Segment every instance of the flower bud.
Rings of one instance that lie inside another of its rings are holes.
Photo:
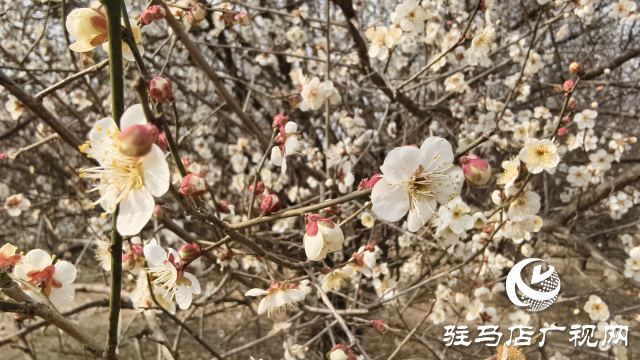
[[[598,103],[594,101],[594,103],[593,101],[590,105],[590,107],[593,109],[597,109],[598,107]]]
[[[162,76],[157,76],[150,81],[150,97],[159,103],[165,100],[173,101],[174,97],[172,90],[172,86],[170,82],[166,77]]]
[[[167,140],[166,135],[164,132],[159,135],[157,140],[156,143],[161,149],[161,150],[165,151],[169,149]]]
[[[198,244],[192,243],[188,243],[181,246],[178,251],[181,259],[184,263],[189,263],[195,260],[201,256],[201,250]]]
[[[334,205],[325,209],[325,214],[327,217],[336,216],[341,214],[341,210],[339,206],[338,205]]]
[[[633,136],[629,138],[628,141],[629,143],[634,144],[637,142],[637,138]]]
[[[8,157],[7,153],[1,153],[0,155],[0,159],[4,160],[8,158]]]
[[[163,220],[165,214],[165,210],[159,205],[155,205],[153,212],[153,218],[159,220],[159,221]]]
[[[463,171],[465,177],[470,184],[476,186],[480,186],[484,185],[488,182],[492,175],[491,168],[487,162],[475,155],[471,154],[472,155],[462,156],[460,159],[461,167]]]
[[[297,109],[298,108],[300,103],[300,99],[296,96],[291,96],[287,98],[289,99],[288,100],[289,104],[293,109]]]
[[[330,360],[356,360],[356,356],[355,355],[347,346],[343,345],[335,345],[326,355],[327,359]]]
[[[249,14],[242,12],[240,12],[234,16],[234,18],[236,21],[238,23],[243,26],[249,26],[251,23],[251,18]]]
[[[199,22],[205,19],[207,12],[203,4],[197,3],[191,10],[191,12],[195,21]]]
[[[146,8],[142,13],[140,17],[141,22],[146,25],[148,25],[152,23],[155,19],[155,16],[152,9],[150,8]]]
[[[367,244],[369,245],[365,246],[365,251],[374,252],[376,251],[375,245],[371,244]]]
[[[382,179],[382,174],[375,174],[375,175],[370,178],[372,179],[366,178],[363,179],[358,186],[358,189],[361,190],[366,189],[373,188],[377,182],[381,179]]]
[[[122,270],[129,271],[135,268],[136,263],[135,259],[135,255],[132,253],[124,253],[122,257]]]
[[[610,70],[609,68],[605,68],[603,72],[604,72],[605,75],[609,75],[610,74]]]
[[[261,195],[263,194],[265,190],[265,186],[263,182],[258,181],[257,184],[255,192],[256,195]],[[252,183],[249,188],[249,191],[253,193],[254,189],[254,187]]]
[[[572,63],[571,63],[569,68],[571,73],[577,76],[581,76],[584,75],[584,71],[582,67],[579,63],[575,62],[574,62]]]
[[[265,216],[269,215],[280,210],[281,208],[281,203],[279,199],[276,194],[272,194],[265,197],[260,206],[260,208]]]
[[[567,129],[563,127],[558,130],[558,136],[565,136],[567,132]]]
[[[155,20],[157,20],[164,19],[166,15],[166,12],[163,6],[161,5],[155,5],[150,8],[152,11],[154,15]]]
[[[283,114],[279,114],[275,116],[273,120],[272,126],[274,129],[277,128],[284,127],[286,124],[289,118],[288,116],[284,116]]]
[[[191,164],[191,163],[190,159],[186,156],[182,157],[181,160],[182,163],[185,167],[186,168],[190,166]]]
[[[598,86],[596,89],[597,92],[601,92],[605,89],[604,88],[601,84],[601,86]]]
[[[151,124],[145,125],[134,125],[127,128],[118,134],[118,148],[124,155],[137,157],[147,155],[151,150],[153,145],[158,138],[158,134],[159,132],[156,126]]]
[[[225,214],[231,214],[232,212],[231,206],[231,202],[227,201],[222,201],[218,204],[217,208],[220,213]]]
[[[559,93],[563,91],[563,86],[559,84],[554,84],[554,91]]]
[[[329,188],[333,187],[334,183],[333,179],[329,178],[325,181],[325,185],[328,189]]]
[[[573,98],[570,98],[567,104],[567,108],[570,110],[574,110],[576,106],[576,99],[572,97]]]
[[[570,92],[574,85],[574,84],[573,80],[568,80],[564,82],[563,86],[563,90],[566,92]]]
[[[372,320],[370,323],[374,330],[375,331],[382,335],[383,335],[387,332],[389,328],[386,321],[382,320]]]
[[[187,198],[199,197],[204,195],[206,188],[206,180],[202,175],[198,174],[189,174],[183,178],[180,188],[180,191],[183,196]]]

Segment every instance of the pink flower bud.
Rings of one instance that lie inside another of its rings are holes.
[[[376,246],[372,244],[368,244],[365,248],[365,251],[374,252],[376,251],[375,247]]]
[[[234,18],[236,21],[238,23],[243,26],[249,26],[251,23],[251,18],[249,14],[242,12],[240,12],[234,16]]]
[[[182,157],[181,160],[182,164],[186,167],[188,167],[192,164],[191,163],[190,159],[186,156]]]
[[[156,144],[157,145],[164,151],[168,150],[169,148],[166,136],[166,135],[163,131],[158,137]]]
[[[217,208],[220,213],[227,214],[231,214],[232,212],[230,205],[231,205],[231,202],[227,201],[221,201],[218,205],[218,207]]]
[[[575,62],[574,62],[570,64],[570,68],[569,66],[570,71],[573,75],[580,76],[584,75],[584,71],[582,67],[579,63]]]
[[[605,88],[601,85],[602,86],[598,86],[596,90],[598,92],[602,92],[604,89]]]
[[[265,186],[263,182],[258,181],[257,183],[255,195],[261,195],[263,194],[265,190]],[[253,184],[251,184],[249,188],[249,191],[253,193],[254,189]]]
[[[554,91],[559,93],[563,91],[563,86],[559,84],[554,84]]]
[[[152,9],[150,8],[146,8],[142,13],[140,17],[142,23],[146,25],[148,25],[152,23],[155,19],[155,16]]]
[[[637,138],[633,136],[628,139],[629,143],[634,144],[637,142]]]
[[[563,125],[566,125],[570,123],[570,118],[567,116],[566,116],[562,118],[561,121]]]
[[[487,233],[491,233],[493,231],[493,227],[491,226],[486,226],[482,228],[483,232]]]
[[[135,268],[136,263],[135,259],[135,255],[132,253],[124,253],[122,257],[122,270],[129,271]]]
[[[191,12],[193,16],[194,20],[199,22],[205,19],[207,12],[203,4],[197,3],[191,10]]]
[[[572,97],[573,98],[570,98],[568,102],[567,107],[570,110],[574,110],[576,106],[576,99]]]
[[[166,12],[163,6],[161,5],[155,5],[151,7],[151,9],[152,11],[156,20],[164,19],[166,15]]]
[[[558,136],[565,136],[567,132],[567,129],[563,127],[558,130]]]
[[[8,158],[8,157],[7,153],[0,153],[0,159],[4,160]]]
[[[372,179],[366,178],[363,179],[358,186],[358,189],[361,190],[366,189],[373,188],[377,182],[381,179],[382,179],[382,174],[375,174],[375,175],[370,178]]]
[[[462,156],[460,159],[461,167],[463,171],[465,177],[470,184],[474,186],[480,186],[484,185],[488,182],[492,175],[491,168],[487,162],[475,155],[471,154],[472,155]]]
[[[569,92],[573,88],[574,84],[573,80],[566,80],[563,85],[563,89],[565,92]]]
[[[275,116],[273,120],[272,127],[275,128],[284,127],[286,124],[289,118],[288,116],[284,116],[283,114],[279,114]]]
[[[281,208],[281,203],[279,199],[276,194],[272,194],[265,197],[260,206],[260,208],[262,211],[263,215],[267,216],[271,214],[280,210]]]
[[[375,331],[382,335],[383,335],[387,332],[389,328],[386,321],[382,320],[372,320],[370,323],[374,330]]]
[[[198,244],[192,243],[188,243],[181,246],[178,251],[181,259],[184,263],[189,263],[195,260],[201,256],[201,250]]]
[[[206,190],[206,180],[202,175],[198,174],[189,174],[183,178],[180,188],[180,191],[183,196],[187,198],[190,198],[203,196]]]
[[[157,76],[150,81],[150,97],[159,103],[165,100],[173,101],[174,97],[172,90],[172,86],[170,82],[166,77],[162,76]]]
[[[155,205],[153,213],[153,218],[159,220],[159,221],[163,220],[163,219],[165,215],[165,210],[159,205]]]
[[[157,141],[159,132],[156,126],[151,124],[145,125],[134,125],[127,128],[118,134],[118,148],[124,155],[137,157],[146,155],[151,151],[153,144]]]

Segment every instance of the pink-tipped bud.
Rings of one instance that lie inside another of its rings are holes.
[[[242,12],[240,12],[234,16],[234,18],[238,24],[242,25],[243,26],[249,26],[251,23],[251,18],[249,14]]]
[[[232,206],[230,201],[222,201],[218,204],[217,208],[220,213],[227,214],[231,214],[232,212],[231,206]]]
[[[491,226],[486,226],[482,228],[483,232],[487,233],[491,233],[493,231],[493,227]]]
[[[166,13],[165,8],[161,5],[155,5],[150,8],[152,11],[156,20],[164,19],[166,17]]]
[[[460,159],[461,167],[463,171],[465,177],[470,184],[474,186],[481,186],[486,184],[490,179],[492,174],[490,165],[487,162],[475,155],[471,154],[472,155],[462,156]]]
[[[554,91],[559,93],[563,91],[563,86],[559,84],[554,84]]]
[[[632,136],[632,138],[631,136],[628,140],[629,143],[634,144],[637,142],[637,137]]]
[[[369,244],[365,247],[365,251],[374,252],[376,251],[375,245],[371,244]]]
[[[7,153],[0,153],[0,159],[4,160],[8,158],[8,157]]]
[[[165,100],[170,100],[171,102],[174,98],[171,82],[165,77],[163,76],[157,76],[150,81],[150,97],[159,103]]]
[[[181,246],[178,251],[179,255],[181,259],[184,263],[189,263],[195,260],[201,256],[201,250],[198,244],[192,243],[188,243]]]
[[[153,218],[159,220],[159,221],[163,220],[163,219],[165,215],[165,210],[159,205],[155,205],[153,213]]]
[[[150,8],[146,8],[142,13],[140,17],[141,22],[146,25],[148,25],[152,23],[155,19],[155,16],[152,9]]]
[[[288,99],[289,104],[293,109],[297,109],[299,107],[300,103],[300,99],[296,96],[289,96]]]
[[[566,116],[562,118],[561,121],[563,125],[568,125],[570,122],[570,118],[567,116]]]
[[[146,155],[151,151],[153,144],[157,141],[159,132],[156,126],[151,124],[145,125],[134,125],[127,128],[120,132],[117,137],[118,148],[123,155],[139,157]]]
[[[269,215],[280,210],[281,208],[281,203],[279,199],[276,194],[272,194],[265,197],[260,206],[260,208],[265,216]]]
[[[558,136],[565,136],[567,133],[567,129],[563,127],[558,130]]]
[[[156,144],[157,145],[161,148],[161,150],[165,151],[169,149],[167,138],[165,133],[161,133],[158,137]]]
[[[359,190],[373,188],[378,181],[382,179],[382,174],[375,174],[375,175],[370,178],[372,179],[366,178],[362,179],[358,187]]]
[[[194,20],[199,22],[205,19],[207,12],[203,4],[197,3],[199,4],[194,5],[192,9],[191,10]]]
[[[355,354],[348,347],[344,345],[335,345],[326,355],[327,359],[332,360],[356,360],[357,358]]]
[[[601,92],[605,89],[604,88],[601,84],[601,86],[598,86],[596,89],[597,92]]]
[[[187,156],[185,156],[181,158],[181,160],[182,164],[186,167],[188,167],[192,164],[190,160]]]
[[[122,257],[122,270],[129,271],[135,268],[136,263],[135,256],[133,253],[124,253]]]
[[[263,182],[258,181],[257,184],[255,192],[256,195],[261,195],[263,194],[265,190],[265,186]],[[249,191],[253,193],[254,189],[254,187],[252,183],[249,188]]]
[[[325,209],[325,216],[329,217],[334,216],[340,215],[341,214],[341,210],[339,206],[338,205],[334,205]]]
[[[572,97],[573,98],[570,98],[567,104],[567,108],[570,110],[574,110],[576,106],[576,99]]]
[[[275,116],[273,120],[272,126],[275,130],[275,128],[284,127],[288,121],[289,117],[282,114],[279,114]]]
[[[579,63],[575,62],[574,62],[572,63],[571,63],[569,68],[571,73],[577,76],[581,76],[584,75],[584,71],[582,67]]]
[[[563,90],[566,92],[567,92],[571,91],[574,85],[574,81],[572,80],[568,80],[564,82],[563,86]]]
[[[375,331],[382,335],[383,335],[387,332],[389,328],[386,321],[382,320],[372,320],[370,323],[374,330]]]
[[[187,198],[190,198],[203,196],[206,190],[206,180],[202,175],[198,174],[189,174],[183,178],[180,188],[180,191],[183,196]]]

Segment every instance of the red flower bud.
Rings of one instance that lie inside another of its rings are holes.
[[[372,320],[370,323],[374,330],[375,331],[382,335],[383,335],[387,332],[389,328],[386,321],[382,320]]]
[[[274,117],[272,126],[273,128],[277,128],[284,127],[286,124],[289,118],[288,116],[284,116],[283,114],[279,114]]]
[[[563,90],[566,92],[570,92],[574,85],[574,81],[572,80],[566,80],[563,85]]]
[[[265,198],[262,202],[260,208],[265,216],[269,215],[280,210],[281,208],[281,203],[279,199],[275,194],[271,194],[266,197]]]
[[[227,214],[231,214],[232,212],[231,208],[230,207],[231,203],[228,201],[221,201],[218,205],[218,207],[217,208],[220,213]]]
[[[234,16],[235,21],[241,25],[244,26],[249,26],[251,22],[251,18],[249,14],[242,12],[240,12]]]
[[[183,196],[187,198],[190,198],[203,196],[206,190],[206,180],[202,175],[198,174],[189,174],[183,178],[180,188],[180,191]]]
[[[263,182],[259,181],[258,181],[256,185],[256,190],[255,194],[257,195],[261,195],[263,194],[265,190],[265,186]],[[249,191],[253,193],[254,189],[254,187],[252,183],[249,188]]]
[[[563,127],[558,130],[558,136],[565,136],[567,132],[567,129]]]
[[[164,100],[168,100],[173,101],[174,97],[171,83],[166,77],[162,76],[157,76],[150,81],[150,97],[159,103]]]
[[[570,110],[574,110],[576,106],[576,99],[572,97],[573,98],[570,98],[568,102],[567,107]]]
[[[355,354],[348,347],[344,345],[336,345],[326,354],[327,359],[331,360],[335,359],[356,360],[357,358]],[[331,355],[333,354],[331,353],[337,353],[335,354]]]
[[[169,149],[167,140],[166,135],[163,131],[158,137],[156,144],[157,145],[164,151],[168,150]]]
[[[8,156],[7,153],[0,153],[0,159],[4,160],[7,159]]]
[[[146,25],[148,25],[152,23],[155,19],[155,16],[152,9],[150,8],[146,8],[142,13],[140,17],[142,23]]]
[[[166,12],[163,6],[161,5],[155,5],[150,8],[152,11],[156,20],[164,19],[166,15]]]
[[[580,64],[576,62],[572,62],[574,63],[571,63],[569,68],[571,73],[577,76],[581,76],[584,75],[584,71]]]
[[[184,263],[189,263],[195,260],[201,256],[201,250],[198,244],[192,243],[188,243],[181,246],[178,251],[181,259]]]
[[[153,218],[159,220],[159,221],[163,220],[165,214],[165,210],[159,205],[155,205],[153,213]]]
[[[487,162],[475,155],[471,154],[472,155],[462,156],[460,159],[461,167],[463,171],[465,177],[470,184],[474,186],[480,186],[484,185],[488,182],[492,175],[491,168]]]
[[[487,233],[491,233],[493,231],[493,227],[491,226],[486,226],[482,228],[483,232]]]
[[[375,175],[370,178],[372,179],[366,178],[363,179],[358,186],[358,190],[373,188],[378,181],[382,179],[382,174],[375,174]]]
[[[601,86],[598,86],[596,89],[597,92],[601,92],[605,89],[604,88],[601,84]]]
[[[568,116],[564,116],[566,117],[563,117],[561,121],[563,125],[566,125],[570,123],[570,118]]]
[[[118,148],[120,152],[128,156],[143,156],[148,154],[151,150],[153,145],[158,138],[158,134],[159,132],[156,126],[151,124],[145,125],[134,125],[127,128],[118,134]]]

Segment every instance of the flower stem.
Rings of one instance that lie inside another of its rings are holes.
[[[129,47],[135,59],[136,64],[140,72],[142,77],[147,81],[149,81],[149,75],[137,46],[133,33],[130,21],[126,7],[124,4],[124,0],[122,0],[121,5],[122,14],[125,28],[126,32],[124,35],[123,39]]]
[[[120,126],[120,120],[124,111],[124,89],[122,45],[121,9],[122,1],[109,1],[101,0],[106,11],[108,36],[110,74],[112,105],[112,116],[118,126]],[[121,294],[122,260],[122,236],[116,231],[116,221],[119,210],[119,205],[112,216],[112,220],[111,275],[111,284],[109,312],[109,319],[107,339],[106,359],[116,359],[116,350],[118,339],[118,325],[120,312]]]

